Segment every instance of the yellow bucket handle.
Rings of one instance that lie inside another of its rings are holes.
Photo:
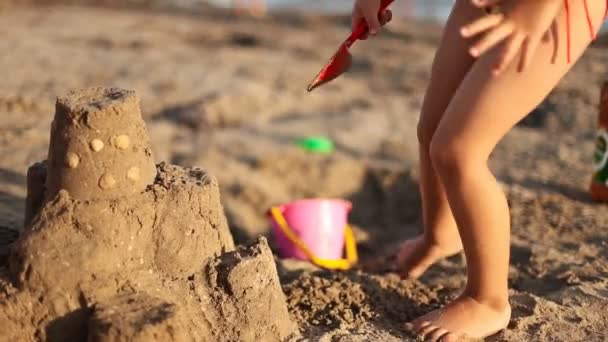
[[[301,240],[293,231],[289,226],[280,210],[274,206],[271,210],[271,214],[278,226],[288,239],[304,254],[309,258],[312,263],[321,267],[328,269],[348,270],[358,261],[358,256],[355,238],[351,227],[347,224],[344,230],[345,245],[346,253],[346,259],[338,259],[334,260],[318,258]]]

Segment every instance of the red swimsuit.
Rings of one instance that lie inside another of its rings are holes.
[[[570,11],[569,0],[565,0],[566,21],[567,31],[567,60],[569,64],[571,61],[571,32],[570,15]],[[596,39],[596,33],[588,7],[587,0],[583,0],[585,9],[587,22],[590,30],[592,39]],[[604,18],[608,18],[608,0],[606,2],[606,6]]]

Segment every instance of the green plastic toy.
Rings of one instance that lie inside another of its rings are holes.
[[[296,143],[299,147],[305,150],[310,152],[321,153],[329,153],[333,152],[335,148],[333,142],[329,139],[325,137],[319,136],[310,136],[297,140]]]

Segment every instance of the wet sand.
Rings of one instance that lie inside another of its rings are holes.
[[[5,71],[0,92],[0,226],[21,229],[25,207],[25,171],[29,165],[46,157],[55,98],[71,89],[95,86],[117,86],[138,91],[156,160],[207,168],[219,181],[223,203],[235,241],[241,244],[269,231],[265,212],[271,205],[302,197],[341,197],[354,202],[351,218],[365,260],[393,250],[399,240],[416,235],[420,229],[416,134],[417,117],[429,75],[430,62],[442,30],[430,23],[397,21],[378,38],[356,46],[353,71],[344,78],[308,95],[304,88],[348,31],[348,18],[296,14],[274,15],[264,19],[234,18],[227,12],[212,10],[170,14],[157,11],[54,6],[27,8],[5,8],[0,11],[0,68]],[[608,74],[607,39],[601,38],[543,104],[503,139],[490,162],[508,194],[513,224],[510,277],[514,314],[509,330],[496,335],[490,341],[605,341],[608,322],[604,314],[608,308],[608,212],[605,205],[592,204],[587,193],[593,151],[599,87]],[[305,341],[408,341],[401,324],[450,300],[465,281],[462,257],[455,257],[432,268],[420,281],[400,281],[387,264],[372,274],[357,270],[341,273],[322,271],[303,263],[277,260],[277,266],[292,318],[298,322]],[[309,155],[292,144],[299,136],[325,134],[335,140],[337,151],[329,156]]]

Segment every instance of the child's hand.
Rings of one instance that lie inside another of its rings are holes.
[[[521,58],[519,66],[520,71],[524,71],[532,59],[539,44],[550,30],[563,4],[563,0],[546,0],[540,1],[518,0],[471,0],[474,5],[483,8],[494,6],[499,3],[503,4],[502,12],[495,11],[472,22],[462,27],[461,34],[467,38],[484,33],[482,38],[470,49],[471,56],[478,57],[504,41],[503,49],[494,65],[494,75],[499,74],[507,68],[519,52],[521,52]]]
[[[368,33],[361,37],[363,41],[368,38],[369,34],[376,35],[381,27],[387,23],[392,19],[392,13],[389,9],[378,15],[381,0],[355,0],[355,1],[352,13],[352,29],[354,30],[361,20],[365,20],[367,23],[369,28]]]

